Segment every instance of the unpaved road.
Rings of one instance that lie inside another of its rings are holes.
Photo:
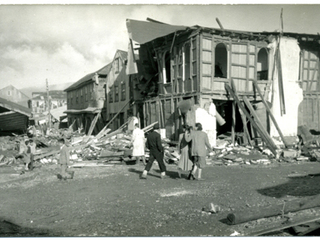
[[[139,176],[143,169],[143,165],[119,165],[104,167],[96,167],[76,168],[74,180],[61,181],[56,178],[56,165],[44,165],[22,175],[13,175],[13,167],[0,167],[0,236],[4,237],[11,236],[15,237],[28,236],[134,236],[229,236],[236,231],[246,236],[258,229],[274,224],[280,224],[284,221],[280,216],[263,219],[237,225],[227,225],[223,220],[231,211],[278,204],[295,199],[307,199],[320,195],[320,162],[304,162],[300,163],[274,163],[270,165],[208,166],[204,171],[203,176],[205,181],[190,181],[183,179],[177,179],[176,165],[168,165],[168,179],[160,180],[158,166],[154,165],[146,180],[140,180]],[[291,216],[310,217],[319,214],[319,209],[312,209],[295,213]],[[208,207],[211,202],[221,207],[221,211],[216,214],[212,214],[202,211],[202,207]],[[315,174],[307,177],[287,177],[291,174]]]

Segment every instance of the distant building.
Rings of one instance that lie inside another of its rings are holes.
[[[13,102],[28,108],[29,107],[28,102],[30,98],[25,94],[13,86],[11,85],[7,86],[7,87],[0,89],[0,97],[12,102]]]
[[[32,108],[32,112],[35,117],[42,115],[43,113],[47,113],[49,109],[48,110],[47,92],[33,92],[32,95],[31,104]],[[53,91],[49,91],[49,95],[50,103],[51,104],[50,109],[55,109],[67,105],[67,93],[62,90],[51,90]]]
[[[76,130],[80,128],[84,129],[85,133],[88,133],[92,122],[97,115],[101,115],[100,116],[97,121],[93,130],[92,134],[98,133],[104,126],[106,122],[106,114],[104,106],[106,97],[105,96],[105,88],[106,78],[111,68],[111,64],[109,64],[95,72],[88,74],[64,90],[67,95],[67,110],[64,112],[67,113],[69,125],[73,124],[73,129]]]

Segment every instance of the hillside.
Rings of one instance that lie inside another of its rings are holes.
[[[32,96],[32,92],[45,92],[46,90],[46,86],[45,85],[41,86],[34,86],[26,88],[24,88],[18,89],[29,97],[31,98]],[[49,85],[49,90],[63,90],[70,86],[74,82],[67,82],[69,83],[57,84]]]

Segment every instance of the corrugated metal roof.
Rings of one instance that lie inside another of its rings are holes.
[[[83,84],[87,82],[92,82],[93,80],[94,82],[93,77],[96,73],[99,75],[107,75],[109,72],[111,68],[111,63],[109,63],[109,64],[100,69],[95,72],[88,74],[70,86],[63,91],[69,91],[75,89]]]
[[[129,37],[133,40],[141,44],[145,43],[157,38],[168,35],[169,34],[180,30],[184,30],[188,28],[185,26],[181,26],[165,24],[153,22],[140,21],[129,19],[126,20],[126,21],[128,33],[129,33]]]
[[[199,30],[207,32],[214,34],[239,38],[245,38],[261,40],[267,40],[267,37],[271,35],[278,35],[282,34],[284,36],[294,37],[306,41],[316,41],[320,44],[319,34],[311,34],[283,32],[284,33],[276,32],[267,32],[263,31],[261,32],[245,31],[228,29],[214,28],[204,27],[196,25],[187,27],[188,26],[180,26],[172,25],[156,22],[136,21],[138,20],[127,19],[127,28],[130,38],[140,44],[143,44],[179,31],[179,32],[184,31],[189,29],[194,30]]]
[[[27,108],[16,103],[12,102],[0,97],[0,106],[14,112],[20,113],[29,117],[31,117],[31,109]]]

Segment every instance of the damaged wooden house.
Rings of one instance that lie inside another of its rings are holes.
[[[121,50],[117,50],[111,63],[110,64],[110,69],[106,79],[105,85],[106,93],[106,109],[107,123],[109,129],[115,130],[124,125],[127,121],[129,117],[133,115],[133,93],[130,86],[131,82],[128,75],[126,73],[127,58],[128,54],[126,51]]]
[[[319,36],[307,34],[271,32],[250,32],[231,30],[221,28],[210,28],[198,26],[177,26],[166,24],[149,19],[149,22],[127,19],[127,27],[130,39],[127,68],[128,74],[139,74],[133,80],[136,101],[141,103],[139,114],[145,125],[158,121],[167,138],[177,140],[181,125],[187,123],[194,126],[194,122],[201,122],[205,130],[210,134],[211,144],[215,145],[215,134],[220,133],[231,132],[233,141],[239,140],[252,142],[262,137],[274,148],[274,139],[278,138],[286,144],[285,138],[296,137],[299,124],[305,124],[315,129],[319,129],[320,120],[319,101]]]
[[[3,98],[0,98],[0,135],[10,135],[13,133],[19,134],[26,133],[27,129],[29,125],[29,120],[31,117],[31,109],[30,109],[19,104],[8,100]]]
[[[111,68],[111,64],[108,64],[95,72],[88,74],[64,90],[67,94],[67,110],[64,112],[67,113],[68,120],[68,124],[72,126],[73,130],[77,130],[84,131],[87,135],[96,134],[103,128],[106,123],[107,116],[106,118],[105,98],[106,100],[105,88],[106,78]]]

